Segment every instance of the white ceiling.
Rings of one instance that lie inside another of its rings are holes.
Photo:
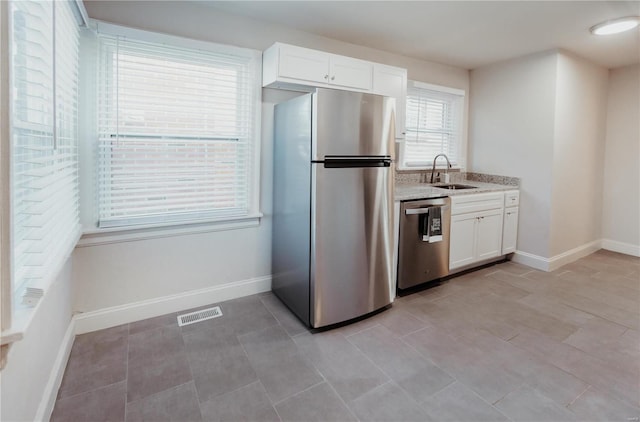
[[[551,49],[562,48],[608,68],[613,68],[640,62],[640,30],[598,38],[590,34],[589,27],[605,20],[632,15],[640,15],[640,1],[375,1],[205,1],[211,6],[228,12],[274,23],[343,41],[413,57],[471,69],[499,61]]]

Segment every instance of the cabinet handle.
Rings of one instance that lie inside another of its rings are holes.
[[[325,74],[324,79],[328,79],[328,77],[330,76],[326,75]]]
[[[331,79],[332,81],[335,80],[335,76],[332,76]]]

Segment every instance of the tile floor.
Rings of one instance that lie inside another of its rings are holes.
[[[549,274],[512,263],[503,263],[452,279],[436,287],[399,298],[390,309],[362,321],[328,331],[313,334],[306,330],[271,293],[220,303],[224,317],[178,328],[175,313],[76,337],[52,417],[56,421],[428,421],[637,421],[640,415],[640,259],[601,250]]]

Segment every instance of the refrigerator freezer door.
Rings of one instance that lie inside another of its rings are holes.
[[[321,163],[313,163],[312,167],[311,256],[311,326],[320,327],[348,320],[376,310],[391,303],[395,293],[393,278],[393,183],[394,167],[327,168]]]
[[[313,110],[312,127],[314,132],[312,148],[312,161],[322,161],[328,156],[388,156],[393,158],[394,154],[395,120],[395,99],[371,94],[325,89],[318,89],[313,95]]]

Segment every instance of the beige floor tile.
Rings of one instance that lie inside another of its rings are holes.
[[[626,403],[609,394],[592,387],[591,387],[567,407],[584,421],[633,421],[640,417],[640,408]]]
[[[579,327],[596,317],[591,314],[566,305],[550,296],[539,293],[535,293],[517,300],[517,302],[542,313],[577,326]]]
[[[509,394],[497,403],[496,407],[514,421],[553,421],[557,422],[566,421],[579,421],[578,417],[572,412],[565,407],[559,405],[536,389],[528,386],[524,386]]]

